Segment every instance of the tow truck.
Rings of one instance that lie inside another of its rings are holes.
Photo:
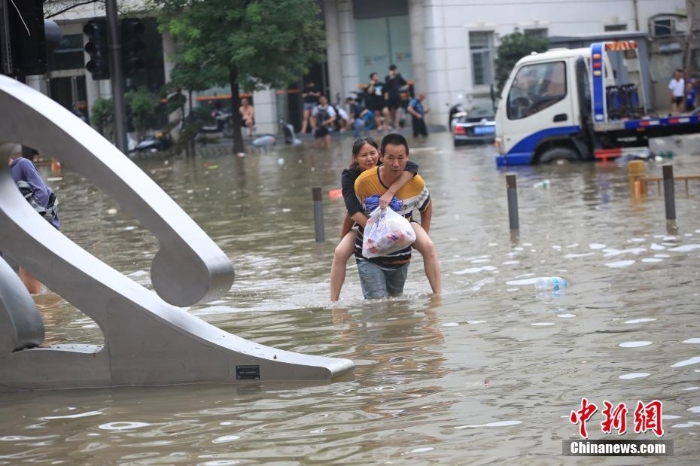
[[[498,151],[496,158],[497,166],[505,166],[570,162],[590,160],[606,160],[637,152],[647,147],[649,138],[700,132],[700,116],[693,114],[660,117],[649,115],[639,63],[638,46],[636,41],[593,42],[590,47],[575,49],[554,49],[541,53],[534,53],[519,60],[510,74],[497,107],[495,144]],[[611,67],[611,53],[624,53],[623,67],[619,73]]]

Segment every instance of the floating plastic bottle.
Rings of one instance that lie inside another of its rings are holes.
[[[568,282],[564,279],[560,277],[538,277],[535,282],[535,289],[543,291],[559,291],[563,289],[568,287]]]
[[[533,188],[539,188],[548,189],[550,185],[550,181],[549,179],[545,179],[533,185]]]

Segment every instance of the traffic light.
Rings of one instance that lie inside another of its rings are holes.
[[[107,23],[104,18],[91,19],[83,28],[84,34],[88,36],[89,41],[85,46],[85,50],[90,56],[90,60],[86,63],[85,68],[91,73],[94,80],[103,80],[110,79],[109,50],[108,44]]]
[[[145,26],[139,19],[131,18],[121,20],[122,62],[123,71],[125,77],[132,77],[137,73],[145,68],[145,62],[143,56],[145,49],[145,44],[141,36],[145,31]]]

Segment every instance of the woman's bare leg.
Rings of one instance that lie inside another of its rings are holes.
[[[441,294],[442,290],[440,271],[440,266],[435,246],[431,238],[419,224],[412,222],[412,225],[416,234],[416,240],[413,244],[414,248],[422,254],[424,262],[424,270],[434,294]]]
[[[26,270],[20,267],[19,269],[20,277],[22,281],[25,285],[30,294],[37,294],[41,292],[42,285],[40,281]]]
[[[331,296],[331,301],[338,301],[343,284],[346,276],[346,264],[348,259],[354,254],[356,235],[356,230],[350,230],[341,240],[335,250],[331,270],[330,284]]]
[[[301,130],[301,134],[305,135],[306,133],[307,127],[311,113],[311,111],[309,110],[304,110],[303,113],[303,117]]]

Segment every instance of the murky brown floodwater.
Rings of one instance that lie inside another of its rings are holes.
[[[191,308],[190,312],[244,338],[295,352],[352,358],[357,366],[354,374],[327,385],[206,386],[0,394],[0,464],[324,464],[573,464],[575,460],[561,456],[562,439],[576,439],[578,430],[567,418],[585,396],[602,408],[604,400],[628,405],[628,432],[616,439],[656,439],[652,433],[632,434],[636,401],[662,400],[664,438],[675,442],[674,458],[588,458],[583,464],[697,464],[700,457],[700,266],[700,186],[693,187],[694,197],[685,198],[682,185],[677,185],[678,232],[667,231],[662,198],[637,203],[629,200],[626,168],[591,164],[519,168],[520,237],[509,235],[505,174],[494,167],[492,147],[454,148],[444,132],[414,146],[412,154],[431,190],[435,207],[432,232],[441,259],[445,292],[441,299],[430,299],[419,253],[412,264],[404,299],[370,304],[362,300],[355,264],[350,263],[341,307],[331,308],[328,301],[328,274],[343,211],[341,199],[328,199],[327,190],[339,187],[339,172],[348,163],[350,139],[328,151],[280,146],[273,153],[198,158],[194,160],[146,160],[138,162],[214,239],[234,262],[237,278],[227,298]],[[66,168],[59,179],[49,182],[60,194],[63,232],[98,257],[145,286],[157,242],[108,198]],[[47,341],[98,343],[103,339],[93,322],[52,293],[37,298],[47,325]],[[311,187],[323,187],[327,243],[315,244]],[[568,279],[572,285],[561,295],[535,293],[533,278],[554,275]],[[700,174],[700,157],[681,156],[673,161],[677,174]],[[591,438],[603,438],[600,411],[587,423]],[[545,178],[552,182],[548,190],[532,187]]]

